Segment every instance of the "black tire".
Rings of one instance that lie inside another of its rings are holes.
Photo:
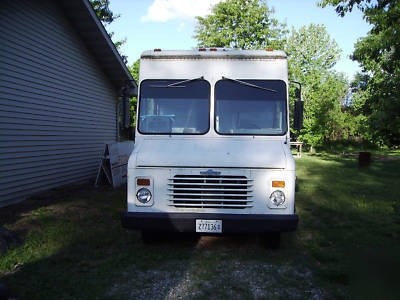
[[[189,243],[193,244],[197,243],[200,238],[200,236],[196,234],[190,233],[168,232],[164,232],[152,231],[142,230],[141,233],[142,242],[145,244],[152,244],[169,243],[173,242],[184,243]]]
[[[265,233],[261,235],[261,242],[264,247],[275,250],[280,248],[281,234],[280,232],[272,232],[270,233]]]
[[[9,290],[7,286],[1,283],[0,284],[0,300],[7,300],[9,297]]]
[[[160,232],[150,231],[142,230],[141,235],[143,244],[154,244],[158,243],[163,240],[163,237]]]

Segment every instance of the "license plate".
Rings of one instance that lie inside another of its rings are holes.
[[[212,220],[196,219],[196,232],[203,233],[222,233],[222,220]]]

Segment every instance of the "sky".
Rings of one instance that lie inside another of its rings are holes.
[[[110,0],[110,7],[114,14],[121,15],[111,24],[106,26],[106,30],[114,32],[114,40],[128,39],[121,49],[122,54],[127,56],[129,65],[136,61],[144,50],[149,50],[158,48],[166,50],[182,50],[195,48],[197,43],[194,38],[196,22],[195,16],[204,16],[210,13],[211,7],[222,0]],[[361,69],[357,63],[348,58],[353,52],[355,43],[359,38],[364,37],[372,27],[363,20],[362,13],[355,9],[343,18],[337,15],[333,7],[321,8],[317,6],[318,0],[267,0],[267,5],[275,10],[274,16],[279,22],[287,24],[288,29],[294,28],[298,29],[302,26],[312,24],[323,24],[332,38],[337,42],[342,51],[341,60],[334,66],[337,71],[345,73],[349,80]]]

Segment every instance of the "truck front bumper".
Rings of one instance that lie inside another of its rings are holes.
[[[196,232],[196,219],[209,220],[222,220],[222,234],[243,234],[256,233],[279,232],[288,232],[296,230],[298,222],[298,214],[289,215],[233,214],[203,213],[154,213],[132,212],[123,212],[121,215],[122,226],[129,229],[135,229],[153,231],[186,232]]]

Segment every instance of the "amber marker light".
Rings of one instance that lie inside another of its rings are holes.
[[[272,187],[284,188],[285,186],[285,181],[272,181]]]
[[[137,179],[137,185],[144,186],[150,186],[150,179],[146,179],[142,178],[141,179]]]

